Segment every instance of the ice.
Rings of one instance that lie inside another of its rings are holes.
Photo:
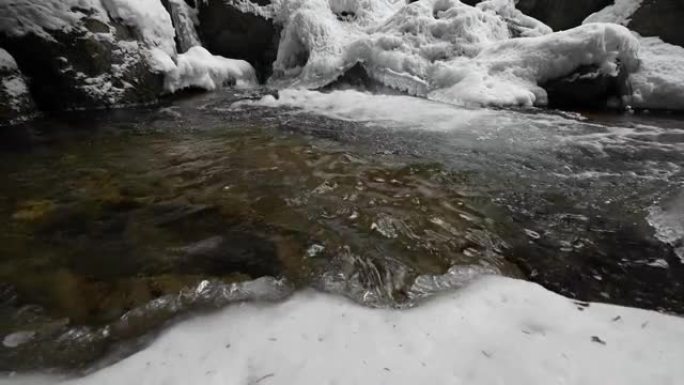
[[[456,0],[423,0],[403,6],[390,16],[374,18],[365,15],[370,8],[360,6],[369,2],[287,1],[283,0],[282,15],[276,19],[285,25],[271,83],[279,87],[318,88],[331,82],[357,63],[361,63],[371,77],[388,86],[408,93],[458,105],[479,105],[516,106],[546,105],[546,93],[539,85],[548,80],[569,75],[581,66],[595,66],[605,74],[616,75],[619,61],[627,73],[636,70],[637,41],[626,28],[612,24],[590,24],[567,31],[552,33],[550,28],[516,10],[512,0],[488,0],[473,7]],[[339,18],[342,8],[363,15],[352,18]]]
[[[666,43],[656,37],[640,38],[641,48],[639,54],[641,65],[639,71],[630,75],[628,83],[631,88],[631,94],[626,97],[626,103],[634,107],[642,108],[684,110],[684,48]]]
[[[255,70],[247,61],[230,59],[213,55],[201,46],[195,46],[186,52],[177,56],[175,63],[158,50],[153,52],[153,59],[156,67],[165,73],[165,89],[169,92],[175,92],[180,89],[192,87],[208,90],[213,90],[228,84],[243,88],[254,87],[257,83]]]
[[[674,198],[653,206],[649,210],[648,221],[655,231],[656,238],[672,247],[675,253],[680,259],[682,264],[684,264],[684,193],[681,193]]]
[[[176,35],[177,45],[179,49],[179,53],[187,52],[189,49],[195,46],[202,46],[197,32],[195,26],[197,22],[195,12],[184,0],[169,0],[169,4],[170,12],[174,27],[176,31]]]
[[[413,309],[399,310],[365,308],[343,298],[306,290],[279,304],[247,304],[232,306],[214,314],[198,317],[174,326],[144,350],[108,367],[82,378],[63,380],[62,384],[97,385],[137,383],[151,385],[162,384],[321,384],[487,384],[644,385],[677,384],[684,375],[681,359],[684,355],[684,320],[655,312],[601,304],[578,304],[529,282],[491,276],[482,278],[460,290],[444,293]],[[1,384],[36,384],[56,383],[56,378],[20,376],[0,380]]]

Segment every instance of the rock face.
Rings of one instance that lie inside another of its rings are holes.
[[[657,36],[667,43],[684,46],[684,27],[680,24],[684,18],[684,1],[680,0],[644,0],[640,7],[632,16],[628,28],[633,30],[644,36]]]
[[[25,78],[19,70],[16,63],[10,54],[6,51],[0,48],[0,126],[14,123],[27,117],[35,111],[35,107],[27,86]]]
[[[6,2],[0,3],[0,14],[7,15],[0,25],[0,46],[6,49],[15,59],[23,73],[30,79],[29,88],[38,107],[42,110],[56,110],[98,108],[154,102],[161,91],[163,83],[161,76],[152,73],[140,44],[130,29],[110,19],[102,8],[62,8],[51,0],[46,4],[24,2],[18,5]]]
[[[543,22],[549,26],[555,31],[569,29],[581,25],[583,20],[591,14],[600,10],[613,3],[613,0],[518,0],[516,7],[522,12]]]
[[[244,6],[238,7],[229,1],[219,0],[198,1],[199,34],[204,46],[213,54],[236,59],[247,60],[256,69],[260,82],[265,81],[272,72],[272,64],[276,59],[280,34],[278,27],[270,20],[258,15],[243,11]],[[271,0],[255,0],[254,4],[265,5],[269,4]]]

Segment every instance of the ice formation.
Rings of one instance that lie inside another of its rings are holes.
[[[63,380],[63,384],[77,385],[164,384],[335,384],[525,384],[608,385],[676,384],[684,375],[681,359],[684,355],[684,319],[658,313],[602,304],[579,304],[548,291],[533,283],[492,276],[481,279],[458,291],[445,293],[415,308],[404,310],[372,309],[359,306],[343,298],[309,291],[300,292],[284,302],[276,304],[247,304],[229,307],[215,314],[198,317],[174,326],[148,347],[116,364],[79,379]],[[0,384],[11,385],[56,383],[56,378],[16,376],[0,380]]]
[[[214,90],[225,85],[234,85],[240,88],[254,87],[257,83],[255,70],[248,62],[241,60],[229,59],[213,55],[200,45],[191,48],[185,53],[177,55],[175,62],[161,50],[153,50],[151,54],[155,63],[155,67],[165,73],[165,89],[170,92],[193,87],[208,90]]]
[[[317,88],[332,81],[357,63],[361,63],[372,78],[384,84],[408,93],[458,105],[545,105],[547,93],[538,85],[547,80],[568,75],[581,66],[594,65],[606,74],[615,74],[620,63],[626,72],[635,70],[638,43],[626,28],[611,24],[593,24],[554,34],[546,25],[515,10],[513,0],[488,0],[473,7],[456,0],[423,0],[399,7],[393,14],[386,12],[372,18],[369,4],[384,3],[368,1],[330,1],[317,0],[302,2],[282,0],[276,19],[285,24],[271,84],[281,87]],[[342,9],[351,9],[343,14],[355,16],[340,17]]]
[[[638,38],[640,47],[638,57],[640,65],[637,71],[631,74],[628,79],[629,94],[624,97],[625,103],[633,107],[640,108],[684,110],[684,48],[666,43],[657,37],[643,37],[634,32],[633,34]],[[639,8],[644,0],[616,0],[615,4],[608,7],[588,17],[584,22],[585,24],[606,22],[627,25],[631,17]]]
[[[640,38],[641,47],[639,56],[641,64],[639,71],[630,75],[628,82],[632,93],[626,97],[627,104],[639,108],[684,110],[684,48],[666,43],[656,37]]]

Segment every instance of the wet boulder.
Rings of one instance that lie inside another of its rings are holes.
[[[527,15],[536,18],[551,27],[554,31],[570,29],[581,25],[584,19],[593,13],[598,11],[609,5],[613,4],[613,0],[518,0],[516,6],[521,11]]]
[[[272,63],[276,60],[280,35],[279,27],[271,20],[251,12],[249,5],[268,5],[271,0],[238,1],[209,0],[198,2],[199,34],[203,44],[212,54],[230,58],[246,60],[255,68],[260,81],[264,81],[272,74]]]
[[[679,24],[684,17],[684,1],[678,0],[645,0],[632,16],[630,21],[627,26],[632,30],[637,32],[643,36],[657,36],[667,43],[684,46],[684,28]]]
[[[626,91],[626,74],[621,70],[617,76],[603,73],[595,66],[581,66],[573,74],[557,79],[551,80],[541,85],[546,91],[548,96],[548,106],[554,108],[574,108],[593,109],[616,108],[621,106],[621,97]]]
[[[155,101],[162,88],[163,80],[161,76],[152,72],[147,62],[143,48],[131,29],[111,19],[98,1],[82,1],[79,7],[69,7],[66,1],[49,0],[44,2],[0,2],[0,46],[6,49],[15,59],[24,75],[29,78],[29,89],[38,107],[44,110],[87,109],[142,104]]]
[[[19,70],[15,61],[8,52],[0,48],[0,126],[14,123],[24,119],[35,112],[35,107],[31,98],[26,81],[23,75]]]

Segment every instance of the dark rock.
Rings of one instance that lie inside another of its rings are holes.
[[[613,0],[519,0],[516,6],[520,11],[545,23],[555,31],[568,29],[576,27],[582,24],[583,20],[590,15],[604,8],[609,5],[613,4]]]
[[[664,41],[673,44],[684,46],[684,28],[679,24],[684,17],[684,1],[680,0],[645,0],[637,11],[633,14],[628,27],[633,30],[644,36],[658,36]]]
[[[53,30],[38,26],[23,33],[17,33],[12,26],[0,26],[0,43],[16,60],[21,70],[29,79],[29,88],[38,107],[44,110],[86,109],[151,103],[155,101],[162,90],[163,82],[162,76],[151,72],[140,45],[129,29],[92,9],[75,9],[71,11],[81,13],[81,17],[72,25]],[[0,3],[0,13],[10,12],[12,4]],[[34,7],[41,8],[39,1]],[[46,11],[42,9],[37,13]]]
[[[221,0],[198,1],[199,33],[204,46],[213,54],[231,58],[246,60],[253,65],[261,82],[265,81],[272,74],[272,64],[276,59],[280,35],[280,30],[272,21],[257,15],[243,12],[229,2]],[[254,2],[260,5],[270,4],[270,0],[258,0]]]
[[[595,66],[585,66],[580,68],[574,73],[568,76],[558,79],[552,80],[541,85],[547,92],[549,107],[556,108],[579,108],[600,109],[608,107],[619,107],[621,96],[625,91],[625,75],[621,73],[617,76],[613,76],[602,74]],[[616,101],[618,105],[610,105]]]
[[[25,78],[16,65],[13,58],[5,51],[0,48],[0,126],[16,123],[26,118],[35,112],[35,107],[32,99],[29,93]]]

